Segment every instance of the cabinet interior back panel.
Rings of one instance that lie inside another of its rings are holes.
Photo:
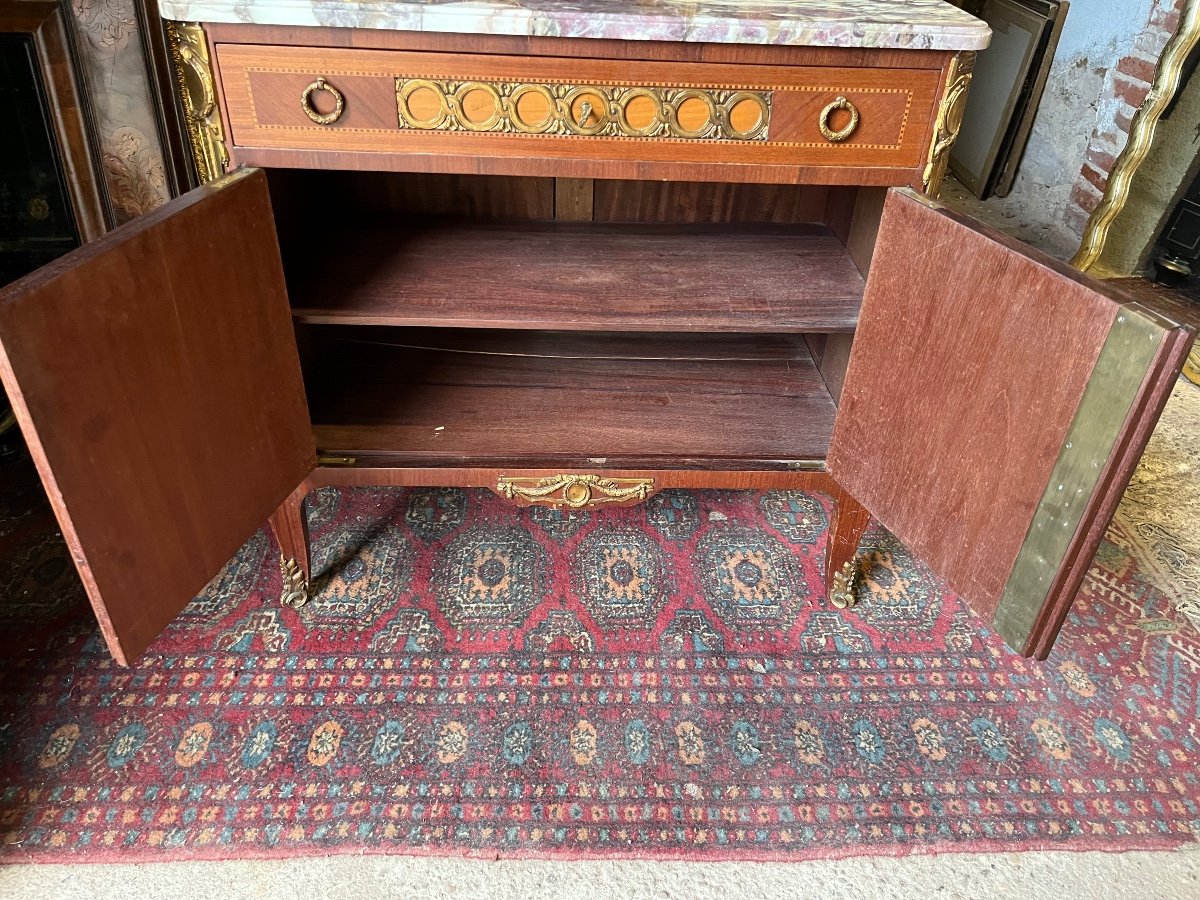
[[[738,460],[753,468],[784,468],[788,460],[823,458],[832,432],[834,405],[801,336],[637,335],[314,326],[305,329],[308,392],[318,446],[325,452],[351,455],[396,454],[396,465],[650,466],[720,468]]]

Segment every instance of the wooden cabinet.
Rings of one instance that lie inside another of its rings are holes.
[[[937,182],[970,69],[952,52],[855,51],[489,38],[246,26],[215,26],[183,55],[197,158],[235,170],[30,276],[0,294],[0,370],[114,657],[128,664],[268,517],[283,548],[284,603],[306,600],[309,560],[302,497],[320,485],[452,485],[490,488],[521,503],[635,503],[666,487],[792,487],[828,491],[837,503],[827,568],[834,601],[852,602],[855,548],[870,512],[942,575],[1020,653],[1045,656],[1179,369],[1191,335],[1069,269],[943,208],[915,190]]]

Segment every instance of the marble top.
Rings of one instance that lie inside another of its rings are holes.
[[[159,0],[163,17],[183,21],[341,27],[457,33],[775,45],[952,50],[978,50],[987,46],[991,34],[986,24],[941,0],[673,0]]]

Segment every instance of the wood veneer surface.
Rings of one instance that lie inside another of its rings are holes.
[[[729,181],[907,183],[922,164],[942,74],[937,68],[900,68],[702,64],[568,57],[497,56],[456,52],[431,53],[224,43],[214,42],[223,98],[222,106],[236,162],[323,168],[362,168],[571,177],[680,178]],[[396,77],[439,80],[471,78],[494,81],[644,84],[657,87],[694,86],[771,91],[770,125],[765,140],[692,140],[429,130],[398,127]],[[335,124],[313,123],[300,108],[300,93],[319,73],[345,95],[345,111]],[[825,106],[839,96],[848,97],[863,113],[858,126],[847,140],[832,143],[821,135],[818,124]]]
[[[130,663],[225,563],[314,466],[314,453],[266,184],[263,173],[239,173],[189,193],[42,268],[0,292],[0,372],[110,649],[119,663]]]
[[[298,249],[299,266],[288,278],[296,318],[306,322],[591,330],[791,332],[850,330],[856,324],[864,281],[839,240],[821,225],[761,228],[658,226],[606,226],[554,223],[512,223],[490,227],[477,223],[454,222],[414,229],[364,228],[324,241],[319,258]]]
[[[233,43],[308,47],[312,46],[513,55],[518,56],[559,56],[632,60],[787,65],[844,66],[941,69],[956,51],[906,49],[827,47],[574,38],[361,29],[330,26],[292,26],[239,23],[205,23],[205,28],[214,44]]]
[[[49,115],[47,123],[55,138],[63,158],[60,170],[81,241],[91,241],[106,231],[105,201],[96,178],[92,143],[87,123],[86,95],[79,82],[71,60],[71,38],[64,20],[65,11],[62,5],[52,0],[0,0],[0,33],[25,33],[32,37],[31,54],[42,79]]]
[[[752,468],[783,468],[783,461],[823,458],[832,430],[834,407],[801,336],[643,335],[315,327],[306,329],[308,389],[317,443],[326,452],[351,454],[392,453],[396,465],[560,465],[591,468],[664,467],[730,468],[733,460]]]
[[[594,184],[593,218],[597,222],[624,223],[762,223],[785,224],[824,222],[829,188],[819,185],[789,185],[671,181],[598,180]],[[839,189],[852,192],[854,188]]]

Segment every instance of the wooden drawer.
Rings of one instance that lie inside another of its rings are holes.
[[[309,151],[301,165],[346,168],[346,159],[326,154],[379,154],[395,161],[370,167],[404,168],[404,160],[425,156],[457,161],[458,170],[607,177],[628,176],[634,163],[639,177],[710,177],[682,167],[715,164],[772,172],[767,180],[798,180],[802,168],[827,168],[827,180],[854,181],[853,175],[836,176],[837,170],[891,170],[893,177],[875,177],[873,184],[898,180],[896,170],[915,170],[924,163],[941,70],[856,67],[740,65],[220,44],[215,49],[235,159],[240,147]],[[567,163],[550,172],[544,167],[547,158]],[[333,89],[305,90],[318,82]]]

